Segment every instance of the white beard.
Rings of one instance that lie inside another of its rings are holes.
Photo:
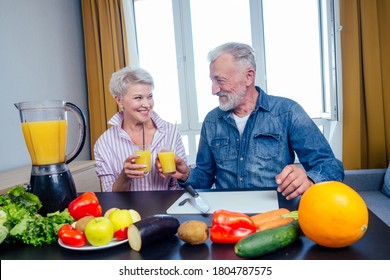
[[[219,108],[224,111],[228,111],[233,109],[238,106],[245,97],[246,93],[245,89],[244,87],[240,87],[237,91],[236,93],[221,91],[217,94],[220,98],[220,96],[224,96],[228,99],[225,101],[224,102],[219,99]]]

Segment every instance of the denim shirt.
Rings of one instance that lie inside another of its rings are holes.
[[[307,174],[315,183],[332,180],[342,181],[344,177],[344,171],[342,163],[336,159],[328,142],[316,125],[299,104],[290,99],[268,95],[256,86],[259,95],[256,106],[249,117],[241,137],[234,120],[231,111],[223,111],[217,107],[207,114],[202,126],[199,147],[196,160],[196,167],[191,169],[190,175],[186,182],[179,182],[182,186],[191,185],[195,188],[210,188],[215,184],[216,189],[227,188],[276,188],[275,176],[280,173],[286,165],[294,163],[296,153]]]

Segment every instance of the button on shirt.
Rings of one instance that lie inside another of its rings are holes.
[[[238,129],[230,111],[223,111],[217,108],[208,113],[203,123],[196,162],[196,167],[191,170],[190,175],[186,182],[179,182],[183,185],[191,185],[196,188],[210,188],[215,184],[216,189],[237,188],[254,188],[259,187],[276,188],[275,176],[280,173],[285,166],[294,163],[296,154],[309,177],[315,182],[333,180],[342,181],[344,177],[344,170],[341,161],[336,159],[326,139],[316,125],[299,104],[290,99],[268,95],[256,86],[259,95],[255,109],[250,114],[241,137]]]
[[[94,146],[94,150],[97,174],[101,181],[103,191],[107,192],[112,190],[113,185],[123,168],[125,160],[136,151],[136,146],[127,133],[122,129],[123,117],[123,112],[119,112],[110,119],[108,123],[113,126],[101,135]],[[176,180],[171,177],[163,178],[158,174],[158,170],[155,168],[154,163],[157,156],[158,147],[169,144],[171,140],[171,135],[176,131],[174,148],[175,154],[186,161],[186,155],[184,146],[178,130],[175,130],[175,125],[165,121],[158,116],[155,112],[152,111],[151,118],[157,128],[151,146],[151,170],[148,175],[141,179],[131,179],[131,183],[128,188],[129,191],[171,190],[174,189],[181,189]]]

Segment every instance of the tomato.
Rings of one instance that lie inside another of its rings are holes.
[[[60,238],[63,243],[68,246],[77,247],[82,247],[86,245],[87,244],[87,240],[84,233],[81,231],[74,229],[70,229],[68,230],[64,230],[62,233]]]
[[[69,224],[63,224],[65,225],[61,226],[58,232],[58,234],[57,234],[60,239],[61,239],[62,236],[65,231],[71,230],[75,229]]]
[[[118,230],[114,233],[114,237],[118,240],[124,240],[128,238],[127,236],[128,228],[129,227],[125,227],[123,228],[122,228]]]

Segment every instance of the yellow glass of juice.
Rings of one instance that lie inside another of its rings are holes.
[[[33,165],[45,165],[65,162],[66,151],[67,131],[67,120],[50,120],[48,121],[22,122],[22,129],[27,147],[30,154]]]
[[[161,147],[158,153],[158,157],[162,167],[163,173],[168,174],[175,173],[176,171],[176,167],[175,156],[173,148],[169,147]]]
[[[143,170],[145,174],[148,174],[150,172],[151,166],[151,151],[149,146],[142,147],[142,145],[139,150],[135,151],[135,154],[139,155],[139,157],[135,159],[135,163],[138,164],[142,164],[146,166],[147,167],[143,168],[142,168],[138,170]]]

